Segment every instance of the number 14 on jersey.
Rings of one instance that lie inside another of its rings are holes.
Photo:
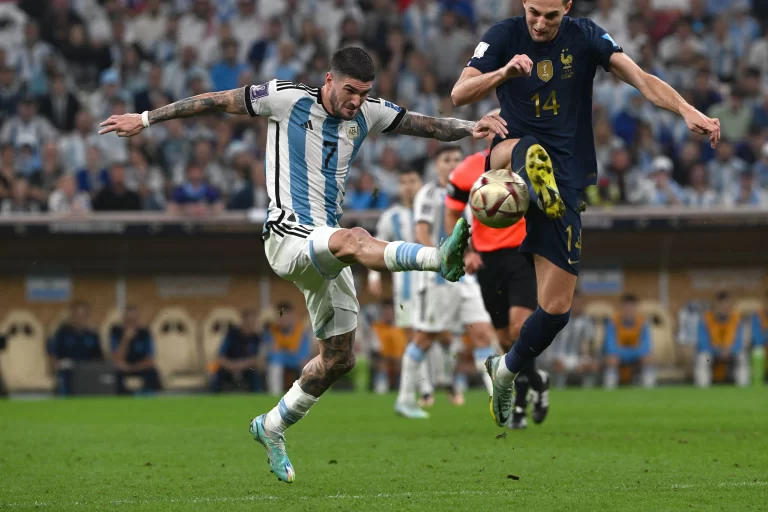
[[[540,118],[542,115],[542,110],[547,111],[552,111],[554,116],[558,115],[561,105],[557,101],[556,95],[556,91],[553,90],[542,107],[541,102],[541,97],[539,93],[536,94],[531,98],[535,105],[536,113],[536,118]]]

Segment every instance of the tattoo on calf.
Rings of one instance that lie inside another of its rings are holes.
[[[355,363],[355,358],[353,349],[356,332],[352,332],[337,336],[333,336],[325,340],[320,340],[320,354],[314,358],[304,367],[299,383],[302,390],[315,397],[319,397],[324,392],[337,380],[353,368]]]

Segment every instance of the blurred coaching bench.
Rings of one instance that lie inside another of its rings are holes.
[[[230,326],[240,326],[241,313],[232,307],[216,307],[199,323],[184,309],[179,307],[169,307],[158,311],[149,326],[154,342],[155,360],[164,388],[173,391],[203,390],[208,387],[208,369],[216,361],[222,341]],[[46,326],[29,310],[15,309],[8,312],[0,321],[0,332],[4,335],[0,347],[0,373],[8,392],[52,392],[54,385],[54,377],[48,366],[46,342],[67,318],[67,311],[62,311],[50,325]],[[108,360],[111,352],[109,331],[121,322],[122,316],[119,311],[113,310],[104,317],[99,328],[101,348]],[[266,309],[261,316],[261,323],[266,324],[275,316],[273,311]],[[129,377],[126,384],[129,389],[137,390],[141,383]]]

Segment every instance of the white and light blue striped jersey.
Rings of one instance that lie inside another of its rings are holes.
[[[350,165],[368,134],[389,132],[398,127],[407,110],[379,98],[367,98],[354,119],[347,121],[331,115],[322,104],[320,89],[285,81],[273,80],[265,84],[246,86],[244,90],[246,107],[251,116],[269,117],[265,167],[267,189],[270,201],[266,226],[286,220],[304,225],[325,226],[337,226],[342,214],[341,206]]]
[[[414,242],[414,219],[413,210],[401,204],[397,204],[390,207],[382,213],[377,223],[376,232],[376,238],[390,242],[397,241]],[[413,277],[412,272],[392,272],[393,284],[393,292],[395,303],[406,301],[410,300],[413,294],[412,285]]]
[[[448,236],[445,229],[445,197],[448,190],[436,181],[431,181],[422,186],[416,195],[414,201],[414,220],[415,224],[422,222],[427,223],[430,227],[430,241],[432,246],[437,246],[442,239]]]

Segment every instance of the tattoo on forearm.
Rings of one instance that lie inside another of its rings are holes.
[[[337,380],[353,368],[355,363],[355,358],[353,349],[355,337],[355,331],[320,341],[320,354],[314,358],[304,367],[299,383],[302,390],[315,397],[319,397]]]
[[[462,139],[471,135],[475,122],[462,120],[451,118],[436,118],[422,115],[417,113],[407,112],[396,130],[395,128],[394,133],[421,137],[432,138],[442,141],[454,141]]]
[[[243,88],[219,92],[207,93],[183,99],[152,111],[149,114],[149,119],[152,124],[172,119],[189,117],[203,113],[220,112],[226,112],[236,114],[243,114],[247,113]]]

